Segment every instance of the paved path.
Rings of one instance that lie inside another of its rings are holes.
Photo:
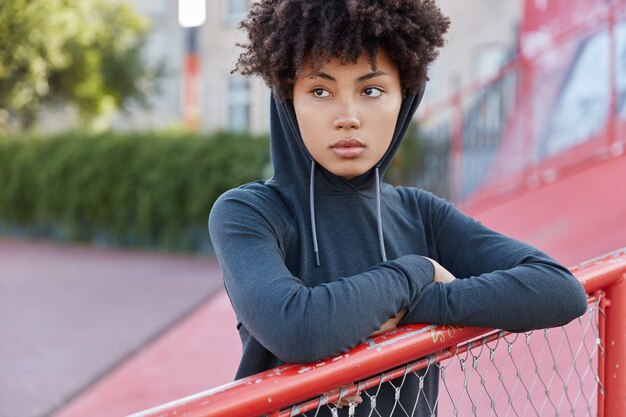
[[[221,276],[215,261],[207,258],[74,246],[61,246],[46,242],[0,238],[0,417],[39,417],[53,415],[118,416],[230,381],[239,355],[232,311],[222,290]],[[85,406],[93,408],[88,412],[79,412]],[[230,353],[223,358],[217,354],[224,351]],[[226,335],[222,344],[221,333]]]
[[[155,341],[130,358],[83,394],[56,413],[53,417],[105,417],[124,416],[224,384],[232,381],[240,355],[240,344],[235,328],[235,319],[225,291],[219,293]]]

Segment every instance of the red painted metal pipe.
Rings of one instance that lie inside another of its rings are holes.
[[[262,415],[286,407],[333,389],[398,366],[424,355],[442,350],[485,333],[486,329],[455,326],[409,325],[378,336],[356,347],[348,353],[314,364],[291,364],[279,367],[194,396],[188,397],[132,416],[135,417],[164,417],[174,416],[199,417],[222,416],[237,417]]]
[[[345,354],[314,364],[289,364],[136,414],[130,417],[171,417],[252,416],[267,414],[361,379],[378,374],[421,357],[443,350],[492,331],[493,330],[455,326],[409,325],[372,338]],[[606,404],[607,416],[626,415],[624,405],[626,398],[626,362],[624,358],[626,330],[623,318],[626,312],[626,249],[584,263],[571,269],[581,281],[590,295],[604,287],[612,306],[607,308],[606,339]]]
[[[608,288],[614,283],[626,274],[626,247],[603,256],[586,261],[569,269],[580,280],[588,294],[592,294],[599,290]]]
[[[605,311],[609,303],[605,296],[604,292],[599,291],[598,294],[599,302],[598,325],[598,333],[600,341],[597,348],[598,361],[597,364],[598,369],[597,372],[598,376],[597,393],[597,417],[605,417],[605,407],[606,393],[604,385],[605,381],[605,370],[606,356],[605,347],[606,335],[605,331],[606,325],[606,318]]]
[[[605,416],[626,416],[626,273],[618,281],[606,289],[606,296],[610,303],[606,307],[605,334],[604,345],[606,354],[603,385],[605,389],[605,401],[604,408]]]

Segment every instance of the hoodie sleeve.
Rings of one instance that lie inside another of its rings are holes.
[[[252,200],[245,190],[237,189],[229,192],[218,199],[210,214],[209,227],[212,242],[223,273],[226,289],[239,320],[256,340],[283,362],[313,362],[347,351],[365,340],[386,321],[417,298],[423,287],[433,280],[434,268],[428,259],[415,255],[406,255],[392,261],[381,263],[358,275],[344,277],[315,287],[308,287],[288,270],[284,262],[281,226],[269,217],[272,211],[262,208],[262,202]]]
[[[409,306],[409,310],[402,323],[456,324],[490,328],[498,328],[517,332],[563,325],[583,314],[587,308],[587,298],[583,287],[568,270],[546,254],[526,244],[492,231],[443,200],[424,192],[419,204],[428,235],[430,255],[458,279],[448,284],[432,283],[426,286],[416,300]]]

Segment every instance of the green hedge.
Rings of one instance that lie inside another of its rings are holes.
[[[172,250],[203,251],[209,246],[207,219],[211,206],[219,195],[232,187],[261,178],[269,163],[268,137],[220,132],[211,135],[171,134],[162,133],[126,134],[109,133],[96,135],[72,133],[46,137],[18,137],[0,138],[0,233],[46,236],[64,240],[80,240],[106,244],[139,246]]]
[[[0,137],[0,234],[12,234],[42,236],[63,240],[91,241],[97,244],[137,246],[179,251],[207,251],[210,247],[207,225],[208,214],[215,200],[226,190],[251,181],[267,177],[269,166],[269,146],[267,136],[254,136],[222,132],[206,135],[159,133],[128,134],[110,133],[95,135],[74,132],[47,137]],[[419,130],[414,126],[409,131],[385,179],[394,184],[414,184],[415,171],[421,156]]]

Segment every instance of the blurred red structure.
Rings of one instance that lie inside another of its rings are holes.
[[[626,244],[626,81],[626,0],[559,0],[543,1],[527,0],[525,5],[517,53],[492,79],[469,86],[447,100],[427,108],[422,121],[427,140],[450,152],[450,161],[442,163],[445,186],[451,187],[451,197],[466,211],[495,229],[540,247],[567,264],[577,263]]]
[[[186,27],[186,51],[184,64],[183,81],[183,107],[182,105],[184,123],[187,128],[191,130],[197,130],[199,126],[199,110],[200,70],[200,58],[198,52],[198,27]]]

